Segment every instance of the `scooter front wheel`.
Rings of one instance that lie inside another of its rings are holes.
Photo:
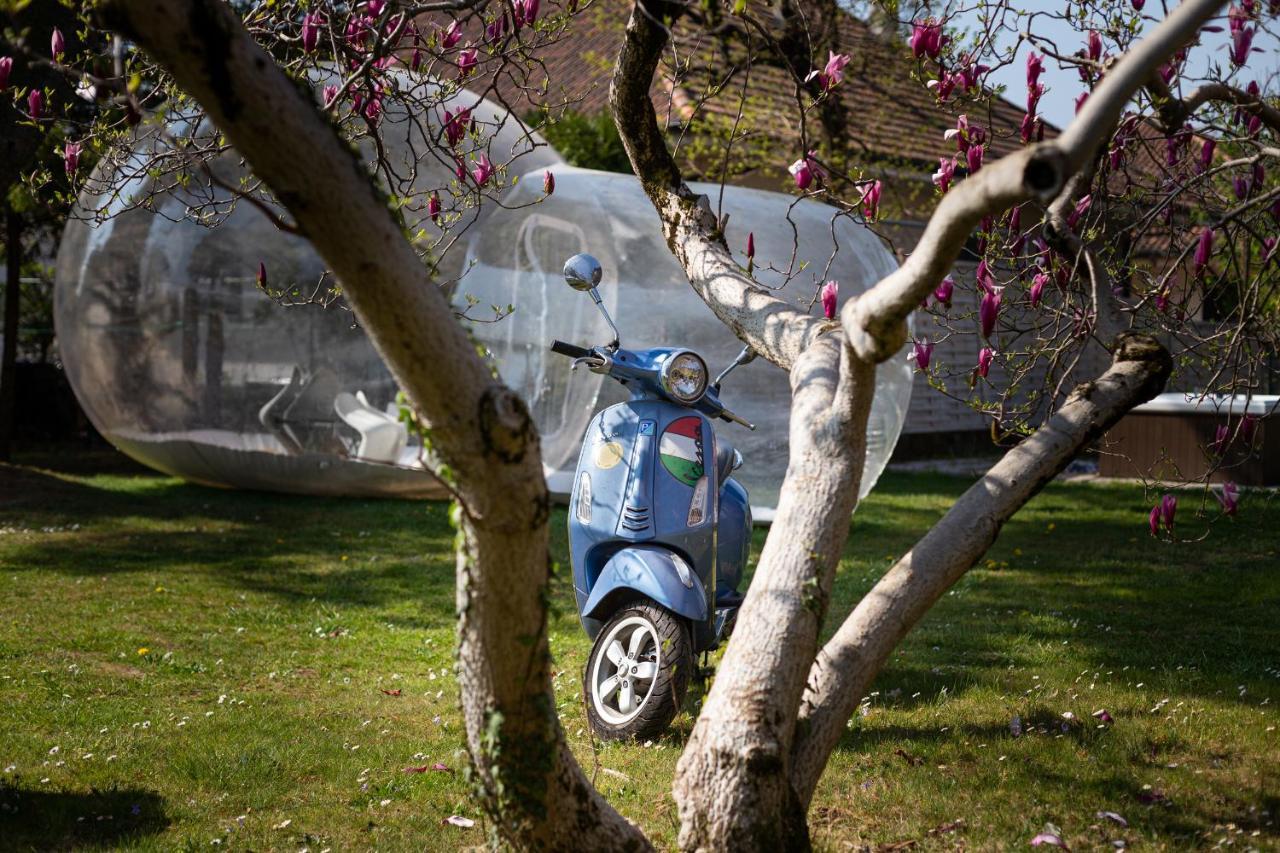
[[[615,614],[597,636],[584,672],[584,694],[589,724],[597,736],[606,739],[650,740],[661,734],[680,710],[693,666],[692,638],[684,620],[646,599]]]

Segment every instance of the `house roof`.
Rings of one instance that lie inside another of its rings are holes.
[[[955,154],[955,144],[942,136],[965,106],[939,106],[921,78],[919,66],[901,41],[879,35],[865,22],[846,12],[838,18],[837,50],[852,56],[841,85],[833,91],[845,108],[848,119],[849,154],[857,164],[908,167],[916,173],[936,170],[938,158]],[[668,117],[671,126],[681,126],[699,112],[703,124],[732,124],[742,104],[746,79],[746,113],[739,127],[758,148],[767,149],[779,171],[802,153],[795,84],[786,68],[760,61],[747,65],[740,38],[721,44],[687,20],[674,28],[674,50],[666,51],[653,88],[658,118]],[[562,103],[589,115],[606,109],[609,81],[631,6],[630,0],[597,0],[573,18],[563,37],[537,52],[548,81],[548,101]],[[1020,147],[1018,132],[1024,109],[996,96],[983,104],[968,104],[969,119],[992,130],[989,157],[1001,156]],[[536,81],[518,74],[500,74],[496,85],[505,101],[518,109],[531,103],[525,86]],[[688,68],[672,88],[673,56]],[[818,121],[811,116],[809,132],[811,148]],[[767,19],[769,12],[760,4],[759,15]]]

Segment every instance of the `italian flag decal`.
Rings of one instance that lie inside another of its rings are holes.
[[[704,473],[704,459],[702,435],[702,420],[694,415],[677,419],[669,424],[662,434],[659,449],[662,464],[673,477],[689,486],[694,486]]]

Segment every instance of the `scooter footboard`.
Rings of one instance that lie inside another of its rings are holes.
[[[607,618],[629,599],[648,598],[697,624],[708,621],[708,609],[706,591],[693,569],[686,562],[682,570],[676,561],[682,559],[669,550],[661,547],[638,545],[620,550],[608,560],[596,580],[582,612],[584,626],[593,640]]]

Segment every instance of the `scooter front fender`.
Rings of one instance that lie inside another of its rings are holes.
[[[601,571],[582,610],[583,621],[592,639],[612,613],[631,600],[642,597],[651,599],[663,607],[696,623],[705,622],[708,617],[707,594],[691,566],[686,573],[692,581],[693,587],[686,586],[676,565],[674,552],[658,546],[638,545],[620,550],[609,559]]]

